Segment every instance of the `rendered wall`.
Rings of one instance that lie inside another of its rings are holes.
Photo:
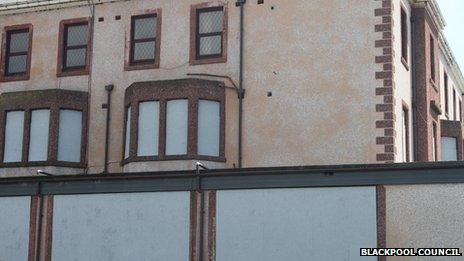
[[[187,261],[189,256],[189,192],[167,192],[162,193],[105,194],[58,196],[54,197],[52,260],[58,261],[62,260],[77,261],[85,260],[90,261],[147,260],[160,260]]]
[[[4,261],[27,260],[28,256],[29,234],[30,211],[31,197],[12,197],[4,198],[0,197],[0,260]]]
[[[375,138],[382,131],[375,128],[376,112],[375,89],[378,85],[374,75],[379,66],[374,63],[377,52],[373,44],[378,34],[374,32],[374,25],[382,19],[374,16],[374,9],[381,7],[382,1],[371,0],[291,1],[266,0],[261,6],[252,0],[245,5],[244,62],[245,89],[243,139],[244,167],[341,163],[373,163],[380,147],[375,145]],[[93,43],[92,72],[91,76],[56,77],[59,22],[65,19],[87,17],[91,14],[88,6],[29,13],[0,17],[0,27],[17,24],[32,23],[34,27],[32,49],[31,76],[29,81],[0,83],[2,92],[57,88],[86,91],[90,94],[90,110],[88,158],[88,173],[97,173],[103,170],[105,136],[104,127],[106,112],[101,105],[106,102],[105,84],[113,84],[109,153],[109,172],[120,172],[124,170],[121,165],[123,142],[124,112],[123,102],[125,89],[134,82],[186,78],[186,73],[209,73],[230,76],[238,84],[239,54],[239,9],[232,0],[224,1],[229,9],[227,63],[189,66],[190,5],[205,2],[201,0],[161,0],[145,1],[135,0],[96,5],[95,10],[95,23]],[[130,34],[130,17],[157,8],[162,9],[161,55],[159,69],[124,71],[124,62],[127,58],[127,40]],[[225,151],[227,162],[222,164],[210,164],[212,168],[237,167],[237,97],[234,90],[226,89],[226,120]],[[189,162],[171,162],[134,163],[127,167],[128,171],[167,170],[194,168]],[[273,93],[273,97],[267,97],[268,90]],[[119,15],[122,19],[114,20]],[[105,18],[101,23],[98,18]]]
[[[358,188],[328,188],[294,189],[247,190],[225,191],[217,191],[216,261],[257,261],[264,260],[268,261],[335,260],[378,260],[374,257],[368,257],[360,258],[360,247],[377,247],[376,200],[376,187],[360,187]]]
[[[460,248],[463,253],[464,237],[464,224],[463,220],[464,212],[464,184],[447,184],[445,185],[424,185],[402,186],[386,186],[386,237],[387,247],[403,247],[426,248],[430,247],[437,248],[443,247],[450,248]],[[437,260],[462,260],[462,257],[389,257],[388,260],[402,261]]]

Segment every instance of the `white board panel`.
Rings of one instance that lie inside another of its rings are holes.
[[[30,209],[31,197],[0,197],[0,260],[5,261],[28,260],[29,231],[30,213]]]
[[[315,188],[293,189],[217,191],[217,246],[216,251],[217,261],[264,261],[339,260],[378,260],[374,257],[360,257],[360,247],[376,247],[377,243],[376,208],[376,192],[374,187],[365,187],[361,188]]]
[[[176,261],[188,261],[189,253],[189,192],[166,192],[162,193],[139,193],[56,196],[54,200],[53,240],[52,255],[52,261],[80,261],[84,260],[89,261],[165,260]]]

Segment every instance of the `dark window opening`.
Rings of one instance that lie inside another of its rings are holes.
[[[402,137],[403,157],[403,161],[406,162],[410,162],[409,143],[409,116],[408,109],[404,107],[403,106],[402,114],[403,118],[402,116],[403,123],[402,121],[402,131],[403,129]]]
[[[224,14],[223,7],[214,7],[212,8],[198,9],[196,15],[196,59],[200,59],[217,58],[223,56],[224,18]]]
[[[159,41],[156,36],[157,34],[157,14],[150,14],[148,15],[134,16],[131,20],[131,27],[130,50],[130,65],[141,64],[150,64],[155,63],[156,55],[156,41]]]
[[[445,111],[446,115],[444,116],[448,117],[449,110],[449,106],[448,89],[448,76],[446,72],[444,72],[444,95]]]
[[[401,10],[401,49],[402,57],[407,64],[408,61],[408,28],[407,15],[404,9],[402,7]]]
[[[430,36],[430,71],[432,80],[435,81],[435,51],[434,40],[432,36]]]

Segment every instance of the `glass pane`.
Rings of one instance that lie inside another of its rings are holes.
[[[132,58],[136,61],[139,60],[154,59],[155,57],[155,42],[153,41],[149,42],[147,42],[135,43],[134,50],[134,58]]]
[[[87,25],[79,25],[75,26],[68,26],[67,29],[67,46],[87,45],[87,41],[88,33]]]
[[[156,34],[156,18],[154,17],[147,17],[145,18],[137,18],[134,23],[134,39],[139,39],[154,38]]]
[[[222,32],[223,30],[223,11],[221,10],[222,11],[205,12],[201,12],[199,15],[199,33],[204,34],[202,33]]]
[[[66,61],[66,67],[85,66],[86,62],[86,49],[84,48],[80,49],[73,49],[67,50]]]
[[[159,126],[159,102],[155,101],[150,102],[141,102],[139,105],[138,132],[138,145],[137,156],[149,156],[158,155]]]
[[[166,115],[167,113],[166,126],[166,155],[183,155],[187,154],[187,147],[188,125],[188,100],[172,100],[167,102]]]
[[[222,37],[219,35],[219,36],[200,37],[200,45],[199,49],[200,55],[208,55],[221,54],[222,41]]]
[[[7,112],[6,117],[5,135],[4,156],[3,162],[20,162],[22,158],[23,137],[24,117],[24,111],[10,111],[12,112]]]
[[[21,33],[12,33],[10,36],[10,53],[21,52],[27,52],[28,50],[29,41],[28,32],[23,32]]]
[[[220,103],[214,101],[200,100],[198,110],[198,154],[201,155],[215,156],[219,156],[220,132]]]
[[[18,56],[10,56],[8,62],[8,72],[6,72],[10,74],[17,73],[24,73],[26,72],[27,62],[27,55],[20,55]]]
[[[43,109],[41,110],[36,110],[32,111],[31,116],[30,137],[29,152],[28,161],[46,161],[48,157],[48,149],[49,127],[49,123],[50,111],[47,109]]]
[[[130,141],[131,123],[131,107],[128,107],[127,112],[126,130],[125,139],[125,145],[124,158],[128,158],[129,157],[130,147]]]
[[[74,110],[60,109],[59,122],[58,145],[58,161],[75,162],[80,162],[81,160],[82,119],[82,112]]]
[[[441,138],[442,146],[442,160],[445,161],[457,161],[457,142],[456,138],[450,137],[443,137]]]

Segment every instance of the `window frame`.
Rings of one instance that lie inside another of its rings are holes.
[[[228,9],[226,4],[206,3],[199,3],[191,6],[190,17],[190,65],[196,65],[218,63],[223,63],[227,62],[227,46],[228,24]],[[223,14],[223,29],[222,33],[217,32],[213,35],[221,35],[222,39],[221,44],[221,55],[213,55],[199,56],[199,43],[200,39],[199,30],[199,14],[205,12],[209,12],[221,10],[222,8]]]
[[[125,112],[123,138],[124,142],[126,139],[126,135],[129,135],[129,157],[125,158],[126,145],[124,145],[121,164],[124,165],[131,162],[156,161],[177,160],[203,160],[219,162],[225,162],[225,90],[224,83],[213,81],[194,79],[183,79],[181,80],[175,80],[135,83],[126,89],[124,109],[125,107]],[[219,156],[207,156],[198,154],[197,139],[198,141],[198,108],[199,100],[208,100],[215,101],[220,103],[220,146]],[[183,155],[166,155],[166,138],[167,110],[167,102],[171,100],[178,100],[183,99],[188,100],[187,154]],[[139,103],[147,101],[158,101],[160,106],[159,111],[159,126],[158,155],[152,156],[137,156],[138,132],[138,121]],[[127,121],[128,117],[127,112],[129,107],[131,107],[130,124],[130,133],[127,133]]]
[[[429,46],[430,72],[430,77],[434,84],[435,82],[436,84],[436,66],[435,47],[435,40],[433,36],[431,35],[430,34]]]
[[[124,70],[128,71],[132,70],[155,69],[160,67],[161,36],[162,25],[162,9],[153,9],[140,14],[136,14],[130,17],[130,35],[126,43],[126,57],[124,66]],[[135,20],[139,18],[153,17],[154,16],[156,20],[156,29],[154,41],[155,41],[155,55],[153,60],[151,59],[143,61],[134,61],[133,59],[135,42],[134,44],[133,39],[135,35],[134,30]]]
[[[404,118],[401,120],[403,121],[402,124],[404,129],[404,133],[401,134],[404,135],[405,143],[405,147],[403,153],[405,153],[404,158],[406,163],[407,162],[411,162],[410,151],[410,127],[409,129],[410,124],[409,109],[407,105],[403,102],[402,111]]]
[[[408,62],[409,56],[409,30],[408,15],[404,7],[402,5],[400,9],[401,15],[401,61],[408,71],[409,69],[409,64],[408,66],[409,60]]]
[[[449,96],[448,98],[449,92],[449,77],[446,71],[444,71],[444,99],[445,113],[445,117],[448,118],[449,118]]]
[[[439,157],[438,156],[438,134],[437,125],[434,121],[432,124],[432,160],[433,161],[438,161]]]
[[[87,18],[78,18],[63,20],[60,22],[59,35],[57,67],[57,77],[76,76],[81,75],[85,75],[89,74],[90,70],[92,47],[92,30],[90,24],[90,18],[86,17]],[[85,45],[75,46],[69,48],[67,45],[67,29],[72,26],[77,26],[81,25],[87,25],[88,31],[87,43],[85,46],[86,49],[85,66],[65,67],[66,58],[66,54],[68,49],[82,49]]]
[[[21,24],[19,25],[5,26],[3,30],[2,45],[1,61],[0,70],[0,82],[17,81],[26,81],[30,79],[30,73],[32,52],[33,24]],[[11,33],[20,32],[23,31],[28,31],[28,49],[26,53],[27,56],[26,61],[26,71],[23,73],[19,73],[7,74],[7,63],[11,55],[9,55],[10,44],[9,41]]]
[[[7,93],[0,94],[0,167],[19,167],[42,166],[55,166],[79,168],[84,168],[86,165],[86,155],[88,120],[87,106],[88,102],[88,94],[85,92],[62,90],[55,89],[53,90],[28,91]],[[82,112],[81,149],[81,157],[80,162],[76,162],[58,161],[59,114],[61,109],[66,109],[80,111]],[[21,110],[25,112],[22,154],[21,162],[3,162],[5,141],[6,112],[11,111],[17,111]],[[29,161],[29,149],[31,133],[31,117],[32,111],[46,109],[50,110],[49,121],[47,161]]]

